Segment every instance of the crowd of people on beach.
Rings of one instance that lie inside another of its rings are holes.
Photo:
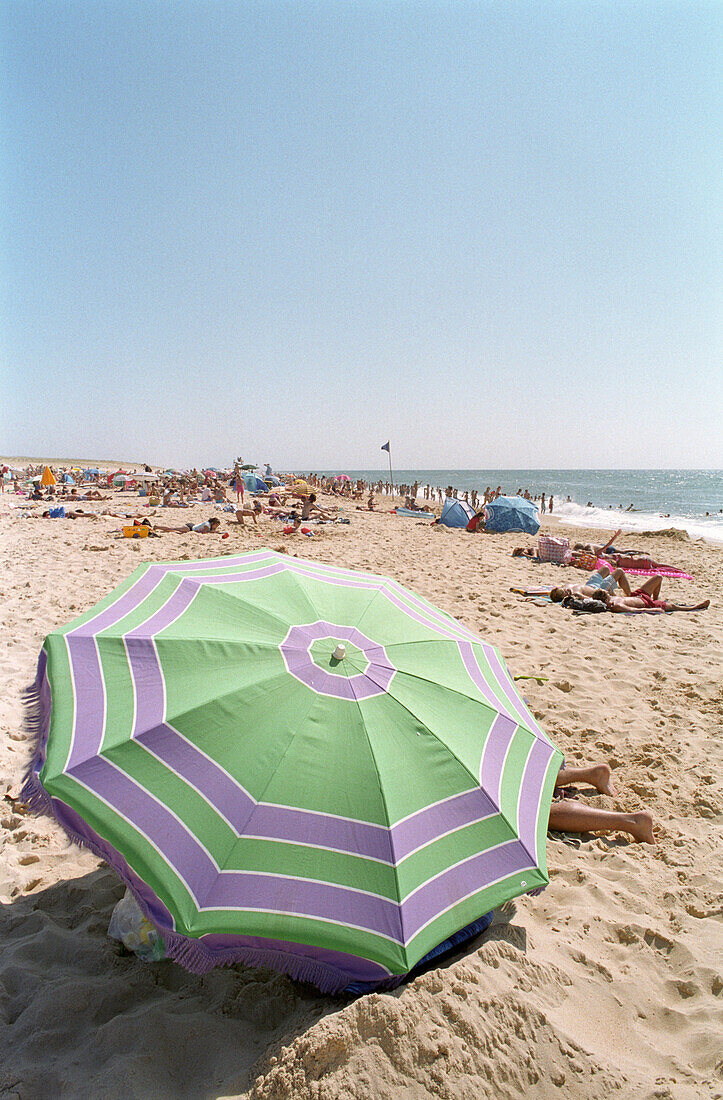
[[[313,534],[308,524],[344,523],[343,502],[355,503],[357,512],[378,512],[377,498],[403,497],[409,510],[426,512],[448,498],[463,500],[477,511],[467,530],[483,529],[484,507],[502,495],[502,487],[459,493],[451,486],[394,485],[382,479],[372,484],[338,475],[332,477],[315,474],[275,477],[267,463],[264,477],[255,475],[250,490],[240,462],[226,470],[154,471],[146,464],[142,471],[73,470],[31,465],[21,470],[2,468],[2,487],[22,497],[40,518],[95,519],[106,516],[123,520],[123,535],[153,537],[169,534],[211,535],[223,532],[222,518],[235,527],[258,526],[260,520],[281,521],[283,535]],[[692,604],[660,599],[663,577],[656,569],[675,576],[675,566],[660,564],[636,548],[616,549],[613,543],[622,533],[618,529],[606,543],[577,543],[564,564],[586,568],[590,574],[583,583],[570,583],[542,589],[551,603],[590,610],[582,604],[597,604],[596,610],[619,613],[705,610],[710,600]],[[609,766],[600,764],[584,768],[562,768],[550,814],[550,828],[566,831],[624,831],[637,840],[654,842],[651,816],[645,811],[625,815],[588,807],[569,797],[570,789],[584,783],[603,793],[612,794]],[[170,522],[170,512],[201,504],[214,508],[214,513],[197,522]],[[524,488],[513,494],[537,503],[542,516],[554,512],[553,494],[534,495]],[[538,560],[536,547],[515,548],[512,556]],[[625,569],[652,574],[634,588]],[[90,501],[105,505],[98,513],[79,506]],[[129,507],[128,491],[138,492],[137,507]],[[322,506],[317,493],[326,493],[331,500]],[[115,496],[122,493],[124,503],[119,510]],[[146,515],[138,514],[145,505]]]

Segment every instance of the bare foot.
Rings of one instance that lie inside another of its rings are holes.
[[[656,843],[653,832],[653,820],[651,814],[646,811],[642,811],[625,816],[629,819],[630,824],[627,830],[634,838],[637,841],[652,844]]]
[[[617,793],[611,781],[611,768],[605,763],[589,768],[590,776],[590,782],[599,792],[611,796]]]

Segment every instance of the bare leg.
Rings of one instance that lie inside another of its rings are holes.
[[[662,583],[662,576],[656,575],[649,578],[639,586],[640,589],[648,594],[654,599],[658,599]]]
[[[612,574],[620,588],[623,590],[624,594],[629,596],[631,593],[631,589],[629,581],[624,571],[620,568],[616,568]]]
[[[710,604],[710,600],[708,599],[695,605],[687,605],[675,604],[668,602],[666,604],[667,611],[694,611],[707,609]]]
[[[611,768],[605,763],[589,767],[562,767],[555,782],[556,788],[583,783],[587,783],[601,793],[611,795],[616,793],[611,781]]]
[[[600,810],[574,801],[563,800],[552,804],[549,819],[549,827],[555,830],[574,832],[624,832],[629,834],[637,841],[655,844],[652,815],[645,811],[628,814]]]

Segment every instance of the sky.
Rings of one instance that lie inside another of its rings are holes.
[[[0,7],[0,371],[0,453],[118,459],[177,465],[270,461],[276,469],[382,469],[389,439],[397,468],[723,467],[723,376],[721,350],[721,7],[719,3],[555,2],[478,3],[248,0],[5,0]]]

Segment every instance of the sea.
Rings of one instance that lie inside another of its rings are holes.
[[[412,485],[418,481],[422,498],[424,484],[443,489],[450,485],[461,492],[500,486],[504,494],[513,495],[520,489],[528,489],[532,495],[545,494],[554,498],[553,516],[566,524],[612,530],[619,526],[626,532],[661,530],[671,528],[683,529],[692,537],[723,543],[723,470],[507,469],[394,469],[394,484]],[[353,481],[360,478],[367,482],[389,481],[389,469],[359,470],[315,470],[326,476],[345,472]]]

